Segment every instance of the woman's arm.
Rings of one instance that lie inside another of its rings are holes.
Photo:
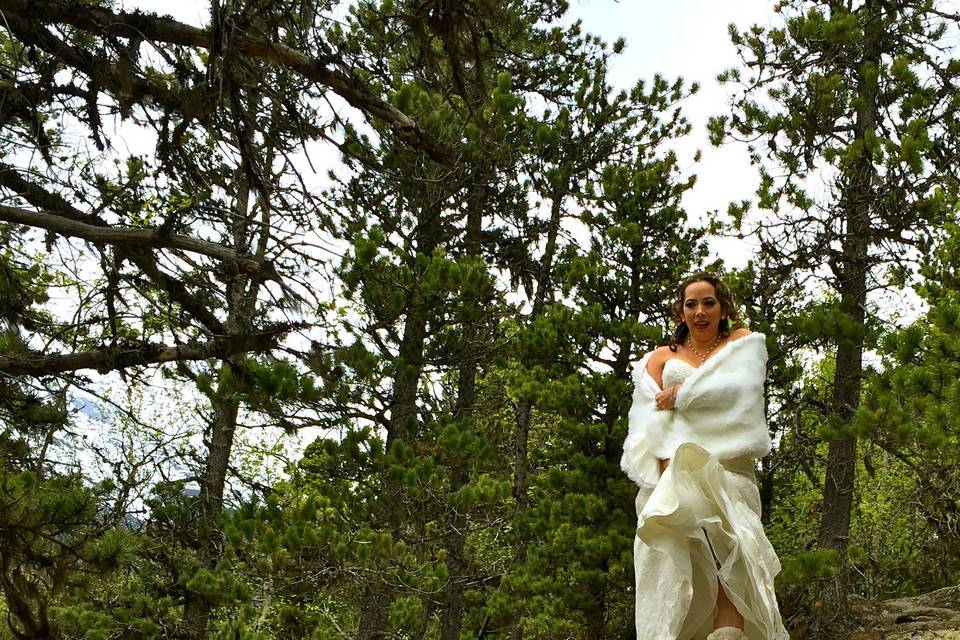
[[[662,389],[662,374],[664,365],[670,354],[668,347],[661,347],[656,350],[647,365],[648,371]],[[676,401],[676,395],[682,385],[681,383],[661,391],[657,396],[658,409],[666,410],[674,410]],[[748,335],[752,332],[745,328],[738,328],[730,334],[727,341],[732,342]],[[660,472],[663,473],[670,464],[670,459],[659,459]],[[660,360],[654,362],[658,355]]]
[[[670,402],[671,410],[675,399],[676,387],[669,390],[662,390],[663,382],[662,377],[665,362],[669,357],[671,352],[668,347],[664,346],[656,349],[648,360],[646,367],[647,372],[654,380],[661,389],[661,391],[656,396],[659,409],[662,401]],[[665,470],[669,463],[669,459],[659,459],[659,469],[661,473]],[[673,400],[669,399],[663,400],[664,396],[671,396]]]
[[[668,357],[670,352],[668,347],[657,347],[648,359],[646,366],[646,371],[654,380],[657,384],[657,386],[662,388],[662,375],[665,362]]]

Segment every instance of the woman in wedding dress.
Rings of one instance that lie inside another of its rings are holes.
[[[681,284],[672,308],[679,323],[672,343],[648,353],[634,369],[634,393],[621,467],[640,487],[636,501],[638,521],[634,544],[637,639],[645,640],[789,640],[778,609],[773,582],[781,567],[760,523],[760,501],[754,473],[754,461],[770,452],[771,444],[764,413],[764,386],[767,354],[764,335],[743,329],[729,330],[738,313],[728,289],[716,275],[701,272]]]

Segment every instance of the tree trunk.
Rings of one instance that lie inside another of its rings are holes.
[[[622,451],[622,438],[614,438],[614,427],[629,405],[632,398],[628,395],[622,398],[607,397],[604,419],[606,430],[603,446],[604,459],[610,465],[619,470],[619,461]],[[606,627],[607,611],[606,593],[598,590],[594,599],[585,611],[589,639],[601,640],[607,636]],[[642,251],[642,247],[634,246],[631,250],[631,274],[629,306],[624,313],[626,318],[634,318],[639,316],[641,303],[640,296],[643,274],[639,268]],[[635,346],[632,340],[626,340],[620,344],[613,366],[613,375],[631,386],[630,361]],[[636,521],[635,503],[631,501],[628,508],[631,521]],[[604,570],[608,570],[608,563],[604,562]],[[611,308],[607,313],[615,313]]]
[[[386,446],[388,452],[398,442],[410,442],[414,436],[417,418],[417,402],[419,383],[423,368],[423,355],[428,314],[427,303],[416,284],[411,292],[403,333],[399,347],[393,394],[390,405],[390,417],[388,421]],[[379,640],[385,636],[389,607],[394,598],[391,588],[385,585],[367,585],[362,602],[358,640]],[[395,533],[401,531],[400,516],[393,511],[402,503],[402,484],[383,473],[382,477],[384,506],[389,530]],[[438,245],[437,226],[437,216],[432,214],[422,218],[416,246],[417,251],[429,256]]]
[[[839,555],[836,576],[820,585],[820,605],[814,626],[820,636],[829,637],[849,624],[850,619],[844,566],[849,537],[856,464],[856,436],[849,432],[830,440],[818,543],[820,548],[835,550]],[[864,327],[868,269],[868,249],[871,227],[870,214],[873,203],[873,187],[876,171],[869,151],[865,150],[844,179],[841,204],[845,217],[845,227],[842,242],[841,268],[837,274],[841,308],[859,327]],[[862,334],[856,337],[840,336],[838,342],[832,404],[846,429],[860,402],[864,340]],[[879,57],[875,50],[879,35],[872,32],[879,26],[869,26],[864,42],[873,45],[866,52],[859,71],[858,88],[860,103],[854,127],[856,139],[863,142],[875,133],[877,117],[877,74],[865,73],[864,67],[871,64],[879,69]],[[867,1],[864,11],[872,15],[877,11]]]
[[[551,217],[546,246],[538,270],[536,287],[530,319],[534,320],[542,314],[548,300],[553,294],[550,284],[557,244],[564,195],[556,192],[552,198]],[[527,475],[528,461],[527,457],[528,443],[532,405],[528,398],[523,398],[519,401],[516,420],[517,428],[514,447],[515,453],[513,495],[519,505],[526,505]]]
[[[587,597],[590,597],[592,601],[589,608],[586,608],[587,619],[586,621],[587,637],[591,640],[602,640],[606,637],[605,633],[606,611],[606,594],[602,591],[598,591],[593,594],[583,594]]]
[[[225,483],[236,426],[239,407],[239,402],[231,398],[212,399],[214,411],[205,470],[200,489],[201,516],[197,539],[201,563],[205,569],[213,569],[219,561],[222,553],[221,536],[218,520],[222,512]],[[208,600],[187,592],[181,629],[182,637],[192,640],[206,637],[212,606]]]
[[[464,554],[465,533],[469,524],[466,515],[455,509],[446,537],[447,563],[449,579],[443,594],[443,610],[441,624],[441,640],[459,640],[464,609],[463,590],[469,563]],[[459,367],[457,399],[452,418],[469,424],[472,420],[476,398],[476,381],[483,349],[478,343],[481,302],[478,298],[463,316],[462,359]],[[480,257],[480,237],[484,210],[487,203],[487,190],[479,178],[472,192],[469,204],[466,237],[467,256]],[[463,487],[471,480],[467,468],[460,464],[456,469],[451,469],[450,490],[451,495]]]
[[[398,441],[409,442],[414,431],[417,417],[416,402],[422,368],[422,359],[426,330],[426,314],[420,294],[415,294],[405,325],[399,352],[399,358],[387,434],[387,448],[388,452]],[[385,636],[388,610],[394,596],[386,585],[367,586],[362,606],[358,640],[379,640]],[[382,480],[384,489],[383,494],[387,512],[402,503],[403,485],[383,473]],[[389,530],[395,533],[400,530],[400,524],[394,516],[388,514]]]
[[[385,637],[388,611],[392,597],[384,585],[376,584],[367,584],[362,599],[363,605],[358,633],[358,639],[381,639]]]
[[[459,640],[465,606],[463,597],[464,587],[463,581],[469,565],[464,555],[465,531],[468,523],[465,515],[456,512],[446,535],[445,546],[447,553],[447,565],[449,578],[442,595],[442,613],[440,635],[441,640]],[[461,466],[451,471],[451,493],[465,486],[469,480],[467,470]]]
[[[223,547],[219,519],[223,509],[225,484],[235,435],[240,404],[233,389],[219,387],[208,395],[213,412],[209,433],[206,440],[207,454],[203,476],[200,481],[200,500],[201,511],[196,538],[200,563],[207,570],[213,570],[221,558]],[[243,274],[234,274],[226,282],[227,312],[225,327],[228,334],[248,334],[254,331],[253,320],[259,288],[257,281]],[[187,640],[199,640],[207,637],[209,621],[213,608],[209,601],[187,591],[179,635]],[[234,208],[236,214],[232,232],[233,245],[240,251],[249,246],[248,191],[247,184],[238,178],[240,186]],[[244,369],[243,361],[236,356],[224,360],[224,366],[230,367],[242,377]],[[261,241],[260,254],[265,250],[265,241]],[[260,233],[269,233],[266,228]]]
[[[758,480],[761,509],[761,521],[764,526],[769,525],[770,514],[773,502],[775,487],[770,455],[761,459],[761,468]]]
[[[530,319],[536,319],[541,315],[548,299],[552,297],[551,277],[556,250],[564,195],[562,191],[553,194],[551,208],[551,217],[546,246],[539,266],[535,293]],[[528,443],[532,412],[532,402],[525,397],[520,399],[517,410],[516,421],[517,427],[514,444],[514,476],[512,493],[519,509],[527,509],[528,467]],[[514,564],[522,563],[526,556],[526,543],[521,540],[515,551]],[[518,622],[511,631],[511,640],[522,640],[522,631]]]

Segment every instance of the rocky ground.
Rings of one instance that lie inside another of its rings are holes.
[[[878,603],[864,603],[859,607],[863,620],[867,622],[867,629],[852,634],[848,640],[960,640],[960,586],[953,586],[911,598],[894,599]]]

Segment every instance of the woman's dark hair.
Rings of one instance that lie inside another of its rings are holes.
[[[683,320],[683,307],[686,288],[691,284],[702,281],[708,282],[714,287],[717,299],[721,306],[721,310],[725,318],[720,321],[718,331],[719,336],[728,336],[731,331],[731,323],[739,318],[737,308],[729,288],[717,275],[710,272],[701,271],[693,274],[678,287],[675,298],[671,306],[672,315],[678,322],[673,339],[669,346],[670,350],[675,352],[678,345],[685,341],[690,332],[689,328]]]

